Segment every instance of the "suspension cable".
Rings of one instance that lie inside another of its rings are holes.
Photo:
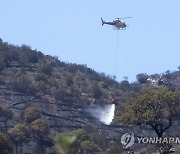
[[[114,76],[116,80],[116,77],[117,73],[116,75],[117,69],[117,64],[118,50],[118,38],[119,40],[118,35],[118,31],[120,30],[117,30],[117,37],[116,42],[117,40],[116,45],[115,58],[115,69]]]

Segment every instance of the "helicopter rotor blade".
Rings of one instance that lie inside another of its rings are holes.
[[[132,17],[125,17],[121,18],[114,18],[119,20],[120,19],[122,19],[132,18],[134,17]]]
[[[125,17],[121,19],[133,18],[134,17]]]

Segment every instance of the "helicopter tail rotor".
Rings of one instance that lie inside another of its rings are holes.
[[[105,23],[105,22],[101,17],[102,25],[102,27]]]

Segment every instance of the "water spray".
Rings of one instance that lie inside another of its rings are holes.
[[[115,106],[115,104],[111,104],[109,105],[99,106],[93,107],[89,107],[87,110],[88,114],[89,113],[94,117],[98,119],[102,122],[107,125],[110,125],[114,118]]]

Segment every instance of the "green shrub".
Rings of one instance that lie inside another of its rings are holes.
[[[51,87],[51,94],[55,99],[60,100],[58,99],[63,99],[68,96],[67,95],[66,91],[58,88],[58,89],[53,87],[52,89]]]
[[[81,142],[85,141],[86,139],[87,141],[88,135],[87,137],[87,132],[82,129],[77,129],[79,130],[75,130],[70,132],[65,133],[61,133],[57,134],[54,140],[59,152],[63,150],[66,153],[75,153],[81,149]]]
[[[45,74],[43,73],[37,73],[37,75],[36,73],[34,77],[36,81],[42,81],[47,82],[47,78]]]
[[[20,76],[20,77],[16,79],[17,80],[12,83],[12,88],[16,91],[28,94],[35,94],[35,91],[36,93],[34,86],[33,88],[32,82],[27,76],[23,75],[24,76]]]
[[[6,65],[3,58],[1,56],[0,58],[0,73],[6,66]]]
[[[83,153],[96,153],[101,151],[100,147],[93,142],[88,140],[84,140],[86,141],[81,142],[81,149]]]
[[[142,84],[147,83],[147,79],[150,77],[145,73],[141,73],[136,76],[138,82]]]
[[[52,75],[53,68],[50,64],[46,63],[42,64],[40,67],[39,65],[38,71],[39,73],[43,73],[47,75]]]
[[[24,118],[25,122],[30,123],[40,118],[41,116],[40,112],[37,108],[33,107],[27,107],[23,113],[23,120]]]
[[[42,92],[44,94],[48,94],[50,90],[49,86],[44,82],[42,81],[38,81],[40,82],[36,83],[36,87],[35,87],[38,92],[41,93]]]
[[[101,98],[102,96],[102,92],[100,88],[97,84],[94,84],[92,87],[92,96],[97,99]]]

